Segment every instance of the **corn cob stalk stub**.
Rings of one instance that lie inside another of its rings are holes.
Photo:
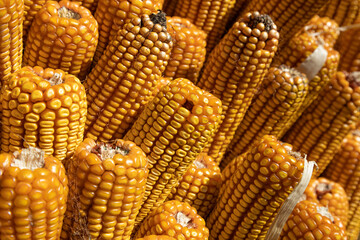
[[[215,205],[221,183],[221,176],[220,169],[210,156],[206,155],[208,154],[201,153],[190,166],[179,182],[178,186],[172,189],[171,193],[168,198],[168,200],[177,200],[182,202],[186,202],[196,209],[198,214],[202,217],[205,218],[209,213]]]
[[[135,239],[137,238],[155,234],[162,235],[167,235],[179,240],[181,239],[188,240],[207,240],[209,235],[209,230],[206,228],[204,219],[197,214],[196,209],[192,207],[187,203],[183,203],[176,200],[172,200],[164,203],[154,210],[143,222],[140,226],[139,230],[135,233]]]
[[[69,185],[71,192],[69,199],[62,235],[62,239],[83,239],[87,238],[96,239],[129,239],[134,226],[134,220],[139,210],[145,189],[146,180],[148,173],[146,156],[140,148],[130,141],[118,140],[112,143],[95,143],[94,140],[87,138],[80,144],[68,166]]]
[[[206,33],[198,28],[194,25],[187,19],[182,18],[178,17],[171,17],[167,19],[167,28],[172,38],[174,44],[170,57],[171,55],[168,65],[165,70],[164,76],[168,77],[177,78],[186,78],[192,81],[192,82],[196,82],[199,75],[201,69],[205,60],[206,50],[205,48],[206,44]]]
[[[253,143],[265,135],[273,135],[280,139],[284,133],[283,129],[289,124],[292,117],[299,109],[302,105],[308,92],[308,80],[305,75],[292,68],[282,65],[283,66],[271,68],[265,77],[259,91],[254,98],[234,136],[228,148],[229,149],[221,163],[221,167],[223,168],[238,155],[246,152]]]
[[[89,89],[87,94],[88,110],[86,125],[86,136],[95,140],[106,141],[113,139],[121,139],[131,127],[139,113],[141,106],[146,105],[150,99],[169,60],[172,47],[172,43],[170,35],[166,32],[166,19],[163,12],[156,14],[144,15],[140,18],[136,17],[124,26],[109,45],[103,56],[89,74],[85,83],[86,89]]]
[[[49,68],[60,69],[68,73],[76,76],[83,80],[90,68],[91,64],[96,48],[98,40],[98,25],[95,19],[89,10],[75,2],[71,2],[67,0],[58,2],[54,1],[48,1],[36,16],[30,28],[24,52],[24,60],[23,64],[33,67],[38,66],[45,68]]]
[[[332,79],[328,86],[322,91],[317,99],[309,106],[298,120],[285,136],[284,141],[293,145],[295,149],[305,153],[310,161],[316,161],[319,168],[315,175],[318,176],[322,173],[333,158],[335,154],[339,149],[342,141],[351,130],[355,128],[356,123],[359,121],[360,113],[360,101],[359,97],[360,87],[360,81],[356,78],[355,74],[349,74],[342,72],[337,72],[335,78]]]
[[[360,170],[360,133],[356,130],[350,133],[344,140],[342,143],[341,148],[329,165],[324,174],[325,177],[340,184],[344,188],[346,193],[348,197],[349,207],[348,221],[347,228],[347,233],[349,240],[357,240],[360,233],[360,180],[359,176]]]
[[[151,13],[155,13],[162,8],[163,0],[138,0],[140,1],[132,0],[102,0],[98,2],[96,11],[94,16],[97,21],[99,25],[99,42],[95,54],[93,63],[94,65],[98,62],[105,51],[112,38],[116,36],[118,31],[123,28],[126,21],[132,19],[136,17],[140,17],[145,14],[150,15]]]
[[[2,204],[0,218],[0,239],[33,239],[37,238],[50,239],[58,239],[60,235],[65,211],[68,192],[68,180],[65,174],[65,169],[59,160],[53,157],[48,157],[44,158],[44,153],[39,149],[31,147],[12,154],[4,153],[0,155],[0,161],[6,160],[7,164],[3,166],[0,181],[1,192],[0,196],[0,200]]]
[[[41,148],[45,152],[46,156],[53,155],[61,161],[72,155],[77,145],[82,141],[87,110],[85,89],[77,78],[60,70],[46,69],[39,67],[24,67],[12,75],[2,90],[2,125],[1,148],[3,152],[13,152],[29,146]]]
[[[330,0],[321,10],[319,13],[320,16],[323,16],[328,17],[335,20],[340,26],[345,26],[353,24],[360,16],[360,1],[358,0]]]
[[[279,239],[284,240],[323,240],[327,239],[340,240],[347,240],[345,232],[341,227],[342,225],[338,218],[332,216],[325,207],[322,207],[316,203],[308,200],[305,200],[298,203],[294,209],[292,213],[286,223]]]
[[[23,28],[24,6],[24,1],[22,0],[8,1],[10,0],[5,0],[0,2],[0,8],[2,12],[0,21],[1,35],[1,40],[2,44],[0,47],[0,56],[1,54],[0,63],[0,86],[3,86],[5,81],[9,78],[10,74],[20,69],[22,63],[23,41],[22,43]]]
[[[24,11],[23,30],[23,42],[26,43],[26,38],[29,30],[34,19],[36,15],[39,11],[44,5],[48,0],[24,0]]]
[[[263,239],[281,205],[292,191],[301,179],[304,168],[304,161],[286,145],[284,146],[273,136],[266,135],[259,141],[252,146],[239,168],[231,178],[228,185],[221,185],[226,190],[219,190],[223,193],[218,201],[216,206],[207,219],[207,225],[210,231],[210,239]]]
[[[138,238],[134,240],[176,240],[175,238],[165,235],[148,235],[150,236],[146,236],[143,238]]]
[[[217,128],[221,117],[221,101],[217,98],[203,90],[197,87],[187,79],[178,78],[174,80],[169,84],[162,88],[153,100],[148,104],[131,129],[125,136],[124,139],[135,142],[147,155],[149,163],[149,174],[144,201],[136,222],[139,223],[154,209],[164,202],[170,193],[171,189],[175,186],[192,163],[200,153]]]
[[[339,217],[344,225],[348,224],[347,223],[347,217],[349,208],[349,204],[347,198],[346,192],[341,185],[335,182],[329,180],[325,178],[320,178],[316,179],[312,179],[305,191],[306,199],[316,202],[322,206],[328,208],[330,213],[334,216]]]
[[[205,65],[203,74],[197,85],[202,88],[210,92],[221,100],[223,104],[222,122],[216,134],[207,148],[207,152],[218,164],[221,160],[225,152],[246,112],[257,89],[270,66],[273,57],[277,49],[279,35],[275,25],[267,15],[261,15],[257,12],[247,14],[237,22],[235,24],[211,53]]]

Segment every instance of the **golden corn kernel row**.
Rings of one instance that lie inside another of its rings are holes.
[[[322,173],[333,158],[335,154],[339,149],[343,140],[350,131],[355,128],[356,123],[360,120],[360,82],[356,76],[343,72],[337,72],[336,75],[319,95],[319,97],[310,105],[287,133],[284,139],[284,141],[294,146],[295,150],[300,151],[306,154],[309,161],[315,161],[320,169],[314,174],[318,176]]]
[[[284,65],[271,68],[266,75],[258,93],[255,96],[240,125],[236,131],[234,137],[229,145],[228,150],[221,162],[221,167],[223,168],[238,155],[246,152],[251,145],[265,135],[273,135],[280,139],[284,133],[285,126],[292,125],[291,121],[292,115],[296,113],[302,105],[308,93],[308,80],[306,76],[295,70]]]
[[[345,26],[353,24],[360,16],[360,1],[358,0],[330,0],[321,10],[319,13],[320,16],[325,16],[333,19],[341,26]]]
[[[157,234],[160,235],[167,235],[176,239],[181,240],[208,240],[209,230],[206,228],[204,219],[198,215],[195,208],[191,207],[188,203],[184,203],[176,200],[172,200],[164,203],[154,210],[141,224],[139,229],[135,235],[135,239],[149,235]]]
[[[148,172],[146,156],[141,149],[132,142],[121,140],[117,140],[112,143],[97,143],[93,140],[88,138],[83,141],[76,150],[74,156],[68,164],[68,170],[70,194],[61,239],[129,239],[134,227],[135,218],[140,208],[145,189]]]
[[[139,214],[136,220],[136,224],[140,223],[149,213],[165,201],[170,193],[172,188],[178,183],[191,164],[202,151],[208,141],[213,135],[220,121],[222,108],[220,100],[203,90],[197,87],[187,79],[178,78],[163,87],[151,102],[149,102],[129,132],[125,135],[124,139],[129,140],[140,146],[147,156],[149,163],[149,175],[143,204]]]
[[[197,210],[197,212],[201,217],[206,218],[209,213],[213,208],[216,202],[221,184],[221,176],[220,169],[210,156],[204,153],[201,153],[190,166],[183,176],[181,180],[179,181],[178,186],[173,188],[170,195],[169,194],[168,200],[176,200],[189,203],[193,207]]]
[[[85,89],[78,79],[74,76],[66,73],[59,69],[55,70],[50,68],[44,69],[40,67],[24,67],[11,75],[9,80],[2,89],[1,148],[3,152],[13,152],[29,146],[41,148],[45,152],[46,156],[52,155],[62,161],[71,156],[77,146],[83,139],[87,108]]]
[[[84,85],[88,91],[87,97],[88,107],[88,113],[86,123],[86,136],[95,140],[106,141],[113,139],[121,139],[130,128],[136,119],[142,106],[147,104],[168,62],[172,46],[171,36],[166,32],[166,19],[163,13],[158,14],[144,15],[140,18],[136,17],[124,26],[109,45],[104,54],[88,76]]]
[[[92,14],[94,14],[97,8],[97,7],[99,0],[77,0],[81,5],[85,7],[89,10],[90,10]]]
[[[348,198],[349,204],[349,209],[347,229],[347,233],[349,240],[357,240],[360,233],[360,133],[356,130],[350,133],[344,140],[339,151],[335,156],[333,160],[329,165],[324,174],[325,177],[340,184],[345,190]]]
[[[4,0],[0,2],[0,9],[1,13],[0,22],[0,33],[1,37],[0,54],[0,86],[3,86],[5,81],[9,78],[10,74],[20,69],[22,64],[23,40],[22,41],[23,29],[24,7],[24,0]]]
[[[273,136],[267,135],[263,137],[250,148],[238,170],[233,175],[227,185],[222,185],[222,193],[214,209],[209,216],[206,222],[210,231],[210,235],[209,239],[219,240],[232,239],[264,239],[271,224],[281,205],[292,191],[301,179],[304,168],[304,161],[292,155],[292,149],[287,146],[285,147]]]
[[[0,154],[1,169],[0,180],[0,239],[59,239],[63,222],[64,214],[66,210],[66,204],[68,192],[68,181],[64,167],[59,160],[53,157],[44,157],[42,150],[35,148],[30,148],[26,149],[22,149],[18,152],[11,154],[6,153]]]
[[[306,199],[317,203],[324,207],[327,207],[330,213],[334,216],[339,217],[342,223],[346,226],[347,221],[349,206],[346,193],[343,187],[338,183],[332,181],[326,178],[321,177],[317,179],[312,179],[304,193],[306,195]]]
[[[335,217],[328,213],[325,207],[322,207],[316,203],[311,201],[306,200],[298,203],[289,217],[284,227],[279,240],[325,240],[329,239],[334,240],[347,240],[347,238],[341,222]]]
[[[167,29],[170,34],[172,38],[173,44],[173,48],[170,55],[170,59],[164,73],[164,77],[179,78],[186,78],[192,81],[192,82],[196,82],[205,60],[206,50],[206,33],[198,28],[194,25],[187,19],[178,17],[171,17],[167,19]]]
[[[152,13],[156,13],[157,11],[162,9],[162,5],[163,1],[161,0],[105,0],[103,1],[99,1],[94,16],[99,25],[99,40],[97,48],[94,57],[93,63],[94,67],[97,62],[98,62],[105,51],[107,46],[111,41],[123,27],[126,21],[132,19],[136,17],[139,18],[144,14],[149,15]]]
[[[48,0],[24,0],[24,10],[23,29],[23,42],[26,43],[27,34],[36,15],[39,11],[44,5]]]
[[[79,3],[63,0],[59,2],[53,1],[48,1],[35,17],[30,29],[25,46],[24,55],[24,65],[33,67],[38,66],[46,68],[60,69],[68,73],[76,76],[83,80],[90,69],[91,64],[96,48],[98,40],[98,25],[95,19],[89,10],[79,5]]]
[[[200,88],[207,90],[220,99],[223,103],[222,122],[216,134],[207,148],[206,151],[218,164],[222,158],[249,106],[251,101],[269,68],[277,48],[279,35],[275,26],[268,15],[261,15],[257,12],[252,13],[248,13],[236,22],[233,26],[211,53],[204,67],[203,73],[197,84]]]

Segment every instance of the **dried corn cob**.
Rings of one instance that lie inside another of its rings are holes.
[[[197,214],[196,209],[192,207],[187,203],[183,203],[176,200],[172,200],[164,203],[154,210],[144,221],[140,226],[139,230],[135,233],[135,239],[141,237],[154,234],[160,234],[167,235],[173,237],[178,240],[207,240],[209,235],[209,230],[206,228],[204,219]]]
[[[322,207],[316,203],[308,200],[305,200],[298,203],[287,221],[281,234],[280,240],[325,240],[329,239],[334,240],[346,240],[347,238],[345,232],[341,227],[341,223],[335,218],[327,211],[326,207]]]
[[[99,42],[95,54],[93,62],[94,62],[94,65],[100,60],[101,56],[105,51],[107,46],[111,41],[117,34],[120,29],[122,29],[126,21],[136,17],[140,18],[143,14],[149,15],[152,13],[156,13],[157,11],[162,9],[163,0],[139,0],[141,1],[133,0],[105,0],[103,1],[98,1],[98,5],[94,16],[97,21],[99,25]]]
[[[97,144],[94,140],[87,138],[79,145],[71,161],[68,165],[68,170],[70,194],[61,239],[129,239],[134,226],[135,218],[141,206],[141,202],[144,194],[148,172],[146,156],[140,148],[130,141],[118,140],[112,143],[101,143]]]
[[[134,240],[176,240],[175,238],[165,235],[148,235],[150,236],[146,236],[143,238],[138,238]]]
[[[177,1],[172,1],[171,5],[172,4],[176,4],[175,10],[173,15],[188,19],[195,25],[200,29],[204,31],[207,35],[207,43],[206,47],[208,54],[213,49],[220,40],[225,32],[230,10],[234,7],[235,0],[199,0],[195,1],[189,0],[179,0]]]
[[[23,41],[22,43],[23,28],[24,6],[24,0],[16,0],[12,1],[8,0],[0,1],[1,16],[0,23],[1,34],[0,57],[0,88],[11,74],[21,68],[22,61]]]
[[[341,148],[332,161],[323,175],[333,181],[335,181],[341,185],[345,190],[348,197],[349,205],[349,212],[348,217],[347,232],[349,240],[357,240],[360,233],[360,176],[360,135],[359,130],[355,130],[350,133],[344,140],[342,143]]]
[[[51,157],[44,157],[44,152],[39,149],[31,147],[12,154],[4,153],[0,155],[0,162],[7,162],[1,166],[0,185],[1,192],[0,197],[1,206],[0,207],[0,239],[59,239],[63,222],[64,214],[66,210],[66,204],[68,192],[68,180],[65,173],[65,169],[58,159]]]
[[[325,16],[333,19],[341,26],[345,26],[353,24],[360,16],[360,1],[358,0],[330,0],[321,10],[319,13],[320,16]]]
[[[200,153],[217,128],[221,117],[221,101],[205,91],[200,89],[187,79],[178,78],[174,80],[169,84],[162,88],[156,96],[146,107],[129,132],[125,135],[124,139],[135,142],[147,155],[149,163],[149,174],[144,201],[136,220],[136,223],[140,223],[150,212],[164,202],[170,193],[171,189],[177,184],[190,165]]]
[[[146,104],[150,100],[152,92],[155,88],[161,75],[165,68],[169,59],[172,43],[170,35],[166,32],[166,19],[163,13],[144,15],[141,18],[135,17],[120,30],[118,35],[112,41],[101,59],[88,76],[84,86],[89,89],[87,94],[88,112],[86,123],[86,136],[95,140],[106,141],[113,139],[121,139],[130,128],[138,115],[141,106]]]
[[[97,7],[99,0],[77,0],[77,2],[78,2],[83,6],[90,10],[92,14],[94,14],[97,8]]]
[[[222,157],[226,150],[246,112],[257,89],[267,72],[277,48],[278,40],[279,35],[269,16],[265,15],[261,15],[257,12],[247,14],[233,25],[231,29],[211,53],[205,65],[203,74],[197,85],[213,94],[222,100],[223,106],[223,113],[221,126],[206,150],[211,157],[218,163],[221,161]]]
[[[337,45],[336,45],[341,57],[341,60],[339,66],[339,70],[342,70],[351,72],[356,71],[360,71],[360,28],[351,28],[346,31],[342,32],[339,38]],[[360,24],[360,18],[356,23]]]
[[[178,78],[186,78],[194,82],[196,81],[199,75],[201,69],[205,60],[206,50],[205,48],[206,44],[206,36],[205,32],[199,29],[194,25],[187,19],[182,18],[178,17],[171,17],[167,19],[167,28],[172,38],[174,45],[171,53],[171,57],[163,75],[167,77]]]
[[[168,200],[177,200],[182,202],[186,202],[196,209],[198,214],[202,217],[205,218],[213,208],[216,202],[216,199],[218,196],[219,189],[221,185],[221,176],[220,169],[210,156],[204,153],[201,153],[190,166],[180,181],[177,187],[172,189],[171,193],[168,198]]]
[[[1,148],[3,152],[13,152],[29,146],[38,147],[44,150],[46,156],[53,155],[61,161],[72,155],[76,147],[83,140],[83,136],[86,114],[86,97],[85,90],[78,79],[74,76],[69,74],[65,74],[62,70],[46,69],[39,67],[24,67],[11,75],[9,80],[4,86],[2,90],[2,125]]]
[[[209,216],[206,223],[210,231],[210,239],[264,239],[266,233],[281,205],[299,182],[303,174],[304,166],[304,162],[286,146],[282,146],[282,143],[273,136],[265,135],[249,149],[249,153],[245,155],[243,162],[231,178],[227,185],[221,185],[226,190],[221,190],[222,194],[217,202],[216,206]]]
[[[309,160],[317,162],[319,169],[316,173],[316,177],[322,173],[333,158],[335,154],[339,149],[342,141],[351,130],[355,128],[356,123],[360,120],[360,79],[356,78],[355,74],[348,74],[344,72],[337,72],[336,75],[321,93],[317,99],[307,108],[303,114],[288,132],[283,141],[293,145],[296,150],[306,153]]]
[[[223,168],[238,155],[247,151],[251,145],[265,135],[273,135],[278,138],[283,137],[285,126],[294,124],[290,122],[292,117],[299,109],[302,105],[308,92],[308,81],[307,77],[296,70],[283,65],[271,68],[265,77],[260,90],[254,98],[234,136],[228,148],[229,149],[221,163],[221,167]]]
[[[312,179],[304,193],[306,194],[306,199],[316,202],[324,207],[328,207],[329,212],[334,216],[338,216],[345,226],[347,223],[347,218],[349,206],[347,196],[345,191],[343,187],[339,184],[325,178],[319,178],[317,179]]]
[[[272,19],[277,26],[281,36],[280,41],[281,46],[285,45],[309,20],[318,13],[318,11],[330,0],[315,0],[311,1],[305,0],[251,0],[247,5],[247,6],[242,13],[254,11],[258,11],[264,14],[270,15]]]
[[[98,26],[96,21],[89,10],[81,6],[78,3],[65,0],[59,2],[53,1],[48,1],[36,16],[30,28],[24,52],[24,60],[23,64],[33,67],[38,66],[45,68],[49,68],[60,69],[68,73],[77,76],[83,81],[91,65],[91,62],[94,55],[98,39]]]
[[[27,34],[36,15],[39,11],[44,5],[48,0],[24,0],[24,12],[23,31],[23,42],[26,43]]]

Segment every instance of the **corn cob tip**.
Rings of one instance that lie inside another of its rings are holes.
[[[167,29],[166,22],[166,13],[160,10],[159,9],[157,14],[153,14],[153,13],[149,16],[151,20],[154,24],[159,24],[165,29]]]
[[[282,64],[279,67],[280,70],[286,72],[288,72],[292,78],[301,77],[306,77],[306,75],[295,68]]]
[[[30,148],[25,148],[20,151],[17,151],[13,153],[13,160],[10,166],[15,167],[17,167],[21,169],[25,169],[34,170],[39,168],[43,168],[45,164],[44,153],[41,149],[33,147],[28,147]]]
[[[260,14],[259,12],[255,12],[250,16],[250,20],[248,24],[250,28],[254,29],[255,28],[263,29],[267,32],[269,32],[276,26],[269,15],[265,14]],[[257,27],[260,23],[264,25],[264,27]]]
[[[175,218],[178,224],[179,224],[183,227],[185,227],[189,229],[191,229],[195,228],[195,226],[194,222],[193,222],[191,217],[190,217],[184,213],[180,211],[179,212],[175,214]]]
[[[326,193],[330,193],[332,189],[332,186],[330,184],[322,182],[323,183],[319,183],[316,187],[315,192],[316,190],[317,199],[320,200],[321,200]]]
[[[204,169],[208,167],[203,157],[203,155],[199,155],[201,156],[199,157],[194,161],[194,165],[199,169]]]
[[[348,73],[350,72],[343,71],[343,72],[345,75],[346,79],[349,83],[350,86],[354,88],[360,86],[360,71],[352,72]]]
[[[329,218],[331,222],[334,222],[334,218],[327,207],[317,206],[316,209],[318,213],[324,217],[325,217]]]
[[[126,156],[128,155],[130,151],[129,147],[124,144],[119,146],[114,142],[112,143],[101,143],[97,144],[94,148],[92,148],[91,152],[97,155],[101,160],[105,160],[109,158],[113,158],[116,154],[120,154],[124,156]]]
[[[76,12],[71,9],[68,8],[64,6],[58,9],[58,15],[59,17],[73,19],[78,20],[82,17],[81,16],[80,14]]]

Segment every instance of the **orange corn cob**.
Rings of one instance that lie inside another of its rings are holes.
[[[288,219],[284,227],[279,240],[329,240],[327,239],[336,240],[347,240],[345,232],[341,227],[341,224],[338,219],[330,214],[325,207],[322,207],[316,203],[311,201],[306,200],[298,203],[294,209],[292,213]]]
[[[304,168],[304,161],[290,150],[287,144],[285,148],[274,136],[267,135],[263,137],[250,148],[238,170],[233,175],[228,183],[221,186],[226,190],[221,190],[222,194],[217,202],[216,206],[209,216],[206,223],[210,231],[210,235],[209,239],[220,239],[224,240],[229,239],[264,239],[268,229],[271,224],[281,205],[299,182],[302,176]]]
[[[228,148],[228,151],[221,162],[221,167],[223,168],[238,155],[247,151],[251,145],[265,135],[273,135],[278,138],[283,137],[285,126],[292,125],[290,121],[292,117],[299,109],[302,105],[308,92],[308,81],[307,77],[296,70],[283,65],[281,67],[272,67],[266,75],[259,91],[253,100],[234,136]]]
[[[360,0],[330,0],[321,10],[319,13],[320,16],[325,16],[333,19],[341,26],[345,26],[353,24],[360,16]]]
[[[175,238],[165,235],[148,235],[150,236],[146,236],[143,238],[138,238],[134,240],[176,240]]]
[[[172,200],[164,203],[154,210],[144,221],[140,226],[139,230],[135,233],[135,239],[141,237],[154,234],[163,235],[167,235],[173,237],[178,240],[207,240],[209,235],[209,230],[206,228],[204,219],[197,214],[196,209],[192,207],[187,203],[183,203],[176,200]]]
[[[94,140],[87,138],[80,144],[68,165],[68,171],[70,192],[68,204],[68,209],[66,213],[61,239],[129,239],[134,226],[135,217],[138,213],[144,193],[145,189],[148,172],[146,156],[140,148],[130,141],[118,140],[112,143],[95,143]]]
[[[135,17],[129,23],[125,24],[123,28],[110,44],[100,61],[96,65],[86,79],[85,86],[88,91],[87,98],[88,108],[88,112],[86,124],[86,136],[95,140],[106,141],[113,139],[121,139],[130,128],[136,119],[142,106],[148,102],[168,62],[172,45],[171,37],[166,30],[166,19],[163,13],[144,15],[141,18]]]
[[[97,8],[97,7],[99,0],[77,0],[77,2],[78,2],[83,6],[90,10],[92,14],[94,14]]]
[[[319,178],[317,179],[312,179],[304,193],[306,194],[306,199],[316,202],[324,207],[328,207],[330,213],[334,216],[338,216],[344,225],[348,224],[347,223],[347,218],[349,206],[346,193],[343,187],[339,184],[325,178]]]
[[[205,218],[213,208],[216,202],[216,199],[218,196],[219,189],[221,185],[221,176],[220,169],[210,156],[204,153],[201,153],[190,166],[179,182],[178,186],[172,189],[171,193],[168,198],[168,200],[177,200],[182,202],[186,202],[196,209],[198,214],[202,217]]]
[[[173,15],[188,19],[195,25],[200,29],[204,31],[207,35],[207,43],[206,47],[208,54],[213,49],[220,40],[225,32],[230,10],[234,7],[235,0],[199,0],[195,1],[189,0],[175,0],[169,4],[176,4],[175,9]]]
[[[342,72],[337,72],[336,75],[321,93],[317,99],[309,106],[298,120],[288,132],[284,139],[285,142],[293,145],[295,149],[306,154],[309,160],[317,162],[319,169],[316,173],[316,177],[322,173],[333,158],[335,154],[339,149],[342,141],[351,130],[355,128],[356,123],[360,120],[360,80],[353,75]]]
[[[48,1],[36,16],[30,28],[24,52],[24,60],[23,64],[33,67],[38,66],[45,68],[49,68],[60,69],[68,73],[76,76],[83,80],[90,68],[97,44],[98,38],[98,26],[96,21],[89,10],[81,6],[78,3],[65,0],[59,2],[53,1]]]
[[[100,60],[101,56],[105,51],[108,44],[111,42],[112,38],[116,36],[119,30],[122,29],[126,21],[132,19],[136,17],[139,18],[144,14],[149,15],[152,13],[156,13],[157,11],[162,9],[163,0],[104,0],[102,1],[98,1],[97,9],[94,15],[99,25],[99,42],[95,54],[93,64],[94,65]]]
[[[222,157],[231,141],[250,104],[252,99],[268,70],[277,49],[278,39],[279,36],[275,26],[268,15],[261,15],[257,12],[247,14],[237,22],[233,26],[211,53],[205,65],[203,73],[197,85],[213,94],[222,100],[223,106],[222,122],[218,131],[209,145],[206,151],[218,163],[221,161]]]
[[[194,82],[196,81],[199,75],[201,69],[205,60],[206,50],[205,48],[206,44],[206,36],[205,32],[199,29],[194,25],[187,19],[182,18],[178,17],[171,17],[167,19],[167,28],[172,38],[174,44],[170,57],[171,55],[168,65],[165,70],[164,76],[168,77],[177,78],[186,78]]]
[[[136,223],[140,223],[150,212],[164,202],[170,193],[172,189],[178,182],[187,170],[191,164],[202,151],[205,145],[214,133],[218,126],[221,116],[221,101],[205,91],[197,87],[187,79],[178,78],[174,80],[169,84],[162,88],[152,101],[147,105],[129,132],[125,135],[124,139],[135,142],[147,155],[149,163],[149,175],[143,204],[139,214],[136,219]]]
[[[83,140],[83,136],[86,114],[86,97],[84,88],[78,79],[74,76],[69,74],[65,74],[62,70],[46,69],[39,67],[24,67],[11,75],[9,80],[4,86],[2,90],[2,111],[1,148],[3,152],[13,152],[29,146],[38,147],[45,151],[46,156],[53,155],[61,161],[72,155],[76,147]]]
[[[26,43],[27,34],[36,15],[39,11],[44,5],[48,0],[24,0],[24,11],[23,30],[23,42]]]
[[[64,214],[66,210],[66,204],[68,192],[68,181],[64,167],[59,160],[53,157],[44,157],[44,152],[37,148],[30,147],[10,154],[6,153],[0,154],[1,169],[0,182],[0,239],[59,239],[63,222]]]
[[[346,193],[348,197],[349,205],[349,209],[347,229],[348,236],[349,240],[357,240],[360,233],[360,176],[360,134],[359,130],[355,130],[350,133],[344,140],[342,143],[341,148],[332,161],[329,165],[324,175],[327,178],[340,184],[344,188]]]
[[[0,56],[0,87],[4,85],[4,83],[9,77],[13,73],[21,68],[22,61],[23,41],[22,43],[23,28],[24,6],[24,0],[16,0],[12,1],[8,0],[4,0],[0,2],[1,15],[0,22],[1,35]]]

